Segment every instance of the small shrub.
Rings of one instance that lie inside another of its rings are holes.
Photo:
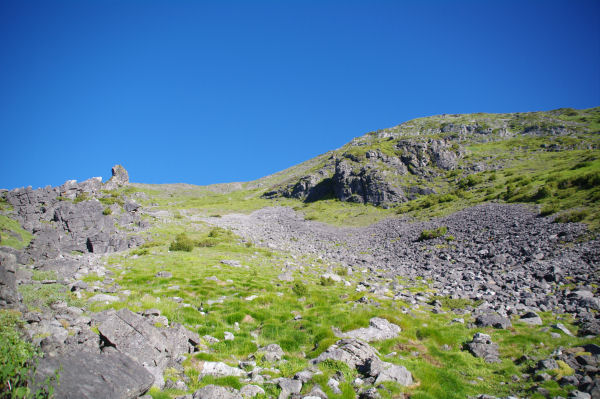
[[[191,252],[195,245],[194,241],[189,238],[185,233],[182,233],[177,236],[175,241],[172,242],[169,248],[170,251],[182,251]]]
[[[150,251],[146,248],[137,248],[139,249],[132,250],[131,253],[132,255],[136,255],[140,256],[147,255],[149,252]]]
[[[301,297],[306,295],[308,291],[307,287],[301,282],[296,282],[293,287],[292,290],[297,296]]]
[[[480,175],[474,175],[474,174],[466,177],[466,178],[459,181],[458,186],[463,189],[468,187],[472,187],[483,182],[483,177]]]
[[[440,228],[429,230],[424,230],[420,233],[419,240],[419,241],[428,240],[444,236],[447,232],[447,227],[445,226],[438,227]]]
[[[335,281],[330,277],[326,277],[322,276],[320,279],[320,284],[323,286],[331,286],[335,284]]]
[[[31,393],[27,386],[28,374],[34,358],[38,353],[34,346],[30,343],[22,339],[19,330],[21,326],[21,322],[16,312],[1,310],[0,313],[0,397],[5,398],[13,398],[30,397]]]
[[[110,215],[112,214],[112,210],[108,207],[107,207],[103,210],[102,214],[103,212],[103,215]]]
[[[199,247],[213,247],[217,245],[217,241],[215,239],[209,238],[202,238],[204,239],[197,240],[195,244]]]
[[[558,380],[562,378],[562,377],[574,375],[575,373],[574,369],[569,366],[568,364],[561,360],[557,360],[556,362],[558,366],[558,368],[556,369],[548,370],[549,374],[555,377],[556,380]]]

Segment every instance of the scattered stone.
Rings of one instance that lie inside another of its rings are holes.
[[[167,271],[160,271],[155,274],[155,277],[164,278],[170,278],[172,277],[172,273]]]
[[[245,398],[250,398],[254,397],[258,395],[264,395],[265,391],[260,387],[256,385],[244,385],[240,390],[240,394]]]
[[[541,325],[543,324],[542,320],[539,315],[533,312],[528,312],[521,316],[520,321],[530,325]]]
[[[285,272],[278,275],[278,279],[282,281],[290,282],[294,281],[294,278],[292,273],[290,272]]]
[[[499,356],[498,345],[492,342],[491,338],[489,335],[481,333],[476,333],[473,337],[472,341],[466,344],[466,347],[469,352],[476,357],[483,358],[486,362],[491,363],[495,363],[500,362]]]
[[[120,299],[118,296],[114,296],[106,294],[98,294],[93,296],[88,299],[88,302],[92,303],[97,302],[111,303],[120,301]]]
[[[193,395],[193,399],[243,399],[243,398],[239,391],[229,387],[218,386],[214,385],[208,385],[196,391]]]
[[[280,378],[278,384],[282,391],[282,395],[285,397],[289,397],[290,394],[299,394],[302,388],[302,383],[301,381],[288,378]],[[282,397],[280,394],[280,398]]]
[[[392,323],[385,319],[376,317],[370,320],[368,328],[362,328],[344,333],[342,337],[361,339],[368,342],[390,339],[397,337],[401,330],[400,327]]]
[[[557,324],[551,326],[554,328],[559,330],[565,334],[569,336],[573,336],[573,335],[568,328],[561,323],[557,323]]]
[[[242,369],[238,368],[232,367],[222,362],[214,362],[206,361],[200,363],[199,372],[199,377],[200,379],[205,376],[208,375],[219,377],[235,376],[239,377],[247,375]]]
[[[284,352],[281,347],[277,344],[270,344],[260,349],[256,352],[263,354],[266,361],[271,362],[275,362],[280,360],[284,357]]]

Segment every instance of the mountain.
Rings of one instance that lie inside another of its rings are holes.
[[[356,138],[346,145],[281,172],[250,182],[207,186],[131,183],[124,167],[116,165],[108,182],[98,178],[39,189],[0,190],[0,397],[108,398],[331,398],[497,398],[600,397],[600,239],[600,108],[509,114],[442,115],[418,119]]]

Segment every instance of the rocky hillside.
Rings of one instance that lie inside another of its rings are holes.
[[[511,167],[529,157],[534,158],[543,153],[560,153],[564,156],[578,158],[579,152],[584,151],[595,154],[600,147],[600,107],[586,110],[561,109],[547,112],[501,114],[443,115],[412,120],[391,128],[369,133],[352,141],[343,147],[276,175],[276,183],[263,195],[268,198],[283,197],[300,199],[309,202],[327,198],[335,198],[339,200],[388,207],[433,194],[451,194],[458,188],[455,184],[463,181],[467,184],[470,176],[481,176],[482,172],[502,170]],[[273,183],[267,179],[266,184]]]
[[[99,178],[36,189],[0,190],[0,397],[205,399],[278,398],[306,399],[387,398],[600,398],[600,244],[597,235],[600,217],[600,108],[517,114],[445,115],[419,119],[360,137],[344,147],[258,181],[211,186],[131,184],[125,168],[116,165],[108,182]]]

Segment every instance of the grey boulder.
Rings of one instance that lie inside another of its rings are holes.
[[[466,348],[472,355],[476,357],[483,358],[485,362],[491,363],[495,363],[500,362],[499,356],[498,345],[492,342],[491,338],[489,335],[481,333],[476,333],[473,338],[472,341],[466,344]]]
[[[392,323],[385,319],[376,317],[369,320],[369,327],[356,329],[343,334],[343,337],[361,339],[368,342],[390,339],[397,337],[401,330],[400,327]]]
[[[54,392],[54,398],[59,399],[130,399],[137,398],[148,390],[152,385],[154,378],[146,369],[127,356],[116,351],[98,354],[86,352],[78,352],[59,357],[47,357],[40,360],[34,378],[38,388],[46,378],[54,376],[57,369],[59,373],[59,383]]]
[[[281,347],[277,344],[271,344],[259,349],[257,352],[260,353],[264,354],[265,361],[274,362],[281,360],[284,355],[284,352]]]
[[[477,317],[475,322],[477,326],[484,327],[492,327],[500,329],[505,329],[512,326],[510,319],[501,316],[497,314],[485,314]]]

